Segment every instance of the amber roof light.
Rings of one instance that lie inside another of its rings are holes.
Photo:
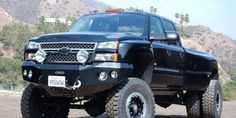
[[[125,10],[121,8],[108,8],[110,9],[106,9],[105,12],[110,13],[116,13],[123,12]]]

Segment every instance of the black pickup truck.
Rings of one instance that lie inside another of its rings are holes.
[[[159,105],[166,108],[172,104],[186,105],[188,118],[220,118],[222,109],[222,96],[221,87],[219,81],[217,60],[208,54],[189,49],[182,47],[179,35],[175,27],[173,22],[163,17],[153,14],[140,11],[126,11],[119,9],[110,9],[103,13],[94,12],[81,17],[69,32],[43,35],[29,40],[25,47],[24,55],[25,59],[22,65],[22,73],[23,79],[29,82],[23,93],[21,103],[21,111],[23,118],[67,118],[70,108],[84,109],[88,114],[94,117],[106,112],[106,117],[111,118],[150,118],[155,117],[155,104]]]

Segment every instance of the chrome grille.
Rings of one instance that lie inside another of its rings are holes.
[[[48,42],[50,43],[41,43],[41,49],[45,50],[47,52],[47,56],[45,62],[46,63],[78,63],[77,59],[77,55],[78,51],[84,49],[82,50],[87,50],[89,53],[89,57],[87,61],[87,63],[90,63],[92,60],[93,56],[92,56],[96,47],[96,43],[60,43],[52,42],[54,43]],[[58,51],[62,48],[68,48],[72,51],[71,52],[64,54],[63,54]]]
[[[41,43],[41,48],[45,50],[52,50],[59,49],[65,47],[69,48],[73,50],[78,50],[82,49],[89,50],[94,50],[96,46],[96,43]]]
[[[49,53],[48,52],[47,57],[45,61],[47,63],[78,63],[77,58],[77,53],[69,53],[65,55],[58,53]],[[89,53],[89,59],[88,57],[87,63],[90,63],[92,61],[93,53],[91,53],[93,52]]]
[[[63,55],[59,53],[48,53],[47,57],[46,62],[51,63],[67,63],[72,62],[73,63],[77,63],[76,54],[77,53],[70,53],[66,55]]]

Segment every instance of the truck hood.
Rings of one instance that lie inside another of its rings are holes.
[[[118,41],[134,39],[137,40],[142,40],[146,39],[146,37],[140,36],[132,36],[125,33],[112,33],[90,32],[83,32],[74,33],[68,32],[66,33],[60,33],[50,34],[42,35],[39,37],[33,38],[29,41],[40,42],[38,43],[43,42],[96,42],[113,41]]]

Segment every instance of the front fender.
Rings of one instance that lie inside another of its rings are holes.
[[[142,79],[148,83],[149,85],[150,83],[152,78],[153,72],[153,67],[154,57],[153,50],[151,46],[151,42],[150,41],[142,40],[128,40],[120,42],[120,46],[118,52],[120,56],[120,60],[123,64],[123,62],[133,64],[134,69],[133,72],[133,77],[137,77]]]

